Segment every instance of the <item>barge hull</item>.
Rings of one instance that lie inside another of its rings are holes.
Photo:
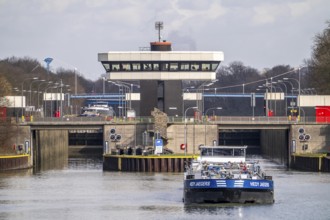
[[[244,189],[220,188],[222,189],[208,188],[203,189],[201,188],[184,188],[184,202],[186,205],[191,204],[215,203],[240,203],[242,204],[246,203],[267,204],[274,204],[274,196],[273,190],[268,190]]]

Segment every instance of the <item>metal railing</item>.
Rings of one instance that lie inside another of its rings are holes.
[[[330,117],[303,117],[299,118],[283,117],[267,117],[263,116],[253,117],[227,116],[205,117],[201,118],[191,117],[186,117],[186,122],[184,122],[184,117],[174,117],[169,116],[168,119],[168,123],[175,123],[198,124],[231,124],[235,123],[240,124],[306,124],[304,123],[313,124],[330,124]],[[43,122],[48,123],[60,122],[61,123],[84,122],[88,122],[107,123],[146,123],[154,123],[154,117],[137,117],[133,118],[117,117],[78,117],[72,116],[70,117],[38,117],[24,118],[26,119],[19,118],[19,122],[22,123]]]

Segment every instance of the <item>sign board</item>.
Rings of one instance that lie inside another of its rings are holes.
[[[202,93],[183,93],[183,100],[202,100]]]
[[[24,96],[5,96],[6,102],[9,105],[6,105],[6,107],[15,108],[20,108],[25,107],[26,101],[25,102],[26,97]]]
[[[264,100],[284,100],[285,98],[285,97],[284,93],[277,93],[267,92],[269,93],[265,93],[264,98]]]
[[[297,99],[300,107],[307,107],[324,106],[330,106],[330,95],[300,95]]]
[[[316,106],[315,109],[316,122],[327,123],[329,123],[330,121],[330,106]]]
[[[60,94],[62,93],[44,93],[43,96],[43,100],[46,101],[60,101],[60,100],[64,101],[64,97],[65,95],[64,93]]]
[[[135,101],[139,101],[140,99],[140,93],[126,93],[125,95],[125,99],[128,100]]]
[[[130,118],[135,118],[136,117],[136,113],[135,110],[127,110],[127,117]]]
[[[161,139],[155,139],[155,154],[159,154],[163,153],[163,140]]]

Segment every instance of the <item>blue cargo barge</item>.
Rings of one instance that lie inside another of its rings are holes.
[[[247,146],[204,146],[200,148],[201,154],[196,161],[192,161],[184,174],[184,191],[183,200],[185,204],[216,203],[249,203],[268,204],[274,202],[274,184],[271,176],[267,176],[261,169],[258,161],[253,161],[247,162],[245,159]]]

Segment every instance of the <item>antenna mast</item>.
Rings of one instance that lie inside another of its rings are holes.
[[[155,22],[155,29],[158,30],[158,35],[159,43],[161,40],[160,30],[164,29],[163,28],[163,22],[161,21],[157,21],[159,22]]]

